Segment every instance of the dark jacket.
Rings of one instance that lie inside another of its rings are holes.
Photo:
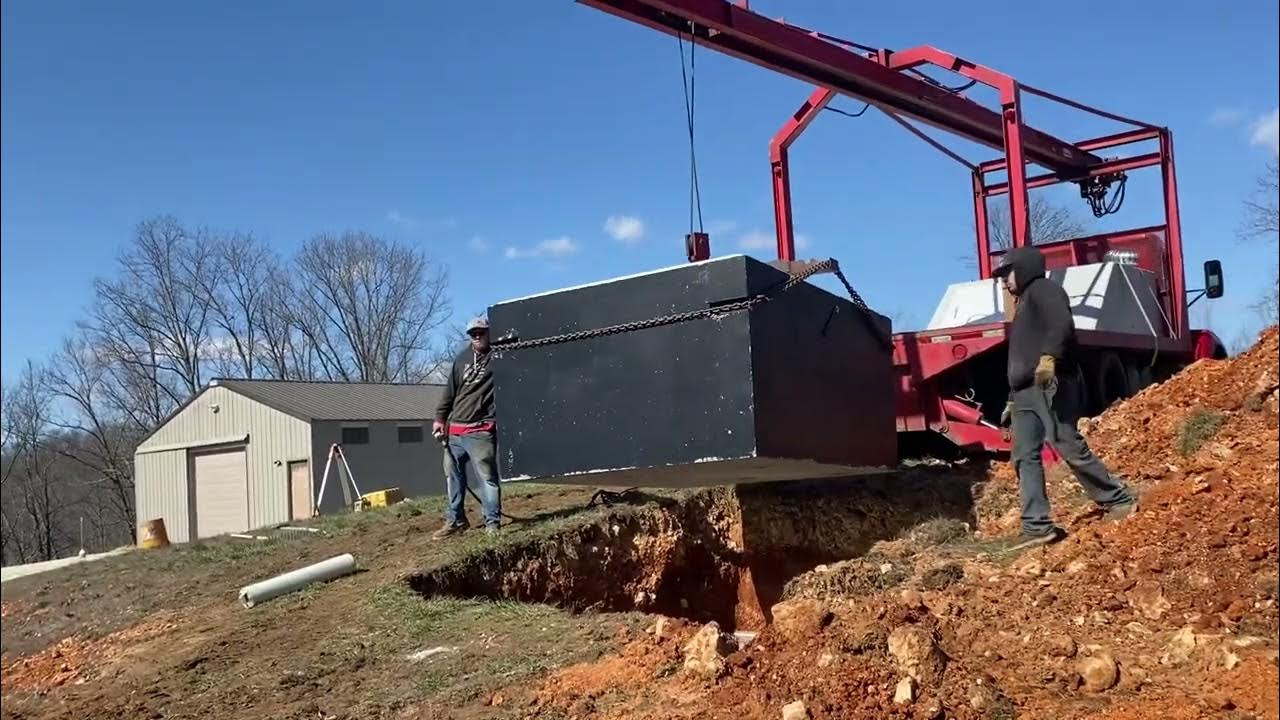
[[[1060,285],[1045,276],[1046,267],[1044,257],[1038,248],[1028,246],[1011,250],[1001,268],[1012,268],[1015,275],[1017,302],[1016,310],[1009,336],[1007,377],[1011,392],[1033,385],[1035,369],[1042,355],[1052,355],[1055,359],[1058,376],[1074,376],[1077,344],[1074,322],[1068,296]]]
[[[481,355],[477,354],[467,345],[455,359],[435,416],[437,420],[447,420],[452,423],[468,424],[495,420],[493,378],[489,363],[492,352]]]

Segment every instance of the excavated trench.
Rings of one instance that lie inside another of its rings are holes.
[[[645,611],[703,622],[714,620],[727,629],[756,629],[770,621],[769,608],[779,600],[787,581],[819,565],[860,557],[877,541],[895,538],[913,526],[940,517],[972,522],[974,476],[958,473],[915,471],[888,475],[712,488],[662,506],[620,507],[592,522],[575,526],[551,536],[487,550],[454,563],[413,574],[407,579],[412,589],[426,597],[443,596],[496,599],[549,604],[576,611]]]

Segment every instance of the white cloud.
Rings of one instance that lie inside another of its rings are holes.
[[[484,237],[477,235],[471,237],[467,242],[468,247],[474,252],[481,253],[487,253],[491,248],[491,243]]]
[[[628,244],[632,244],[642,239],[645,233],[645,226],[643,221],[638,217],[623,215],[610,215],[604,223],[604,230],[615,240]]]
[[[386,216],[386,220],[391,223],[410,230],[415,229],[421,224],[417,219],[401,213],[396,210],[390,210]]]
[[[1268,148],[1273,155],[1280,154],[1280,109],[1273,109],[1270,113],[1255,119],[1251,125],[1251,144]]]
[[[508,246],[504,252],[504,256],[510,260],[530,258],[553,258],[564,257],[575,253],[578,249],[576,244],[569,236],[563,236],[542,241],[529,248],[521,248],[514,246]]]
[[[732,233],[737,227],[737,223],[730,220],[718,220],[710,222],[706,227],[706,231],[713,236]]]
[[[737,248],[746,251],[755,251],[776,249],[777,243],[776,235],[755,229],[740,236],[737,242]],[[794,237],[795,249],[800,250],[806,250],[812,247],[812,239],[804,233],[797,233]]]
[[[1245,117],[1245,112],[1241,108],[1226,106],[1217,108],[1213,111],[1209,117],[1209,122],[1214,125],[1221,126],[1231,126],[1238,125]]]
[[[737,244],[739,249],[748,251],[757,250],[761,250],[776,247],[776,240],[775,236],[758,230],[752,230],[739,237]]]
[[[458,219],[451,217],[427,218],[420,218],[393,209],[386,214],[385,219],[392,224],[398,226],[407,231],[414,231],[429,228],[454,230],[459,226]]]

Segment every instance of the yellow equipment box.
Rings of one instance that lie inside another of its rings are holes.
[[[392,505],[403,500],[402,493],[398,487],[393,487],[365,494],[361,496],[362,503],[363,507],[369,508],[384,507]]]

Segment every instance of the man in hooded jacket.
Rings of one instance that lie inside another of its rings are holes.
[[[1019,479],[1022,531],[1011,547],[1018,548],[1048,544],[1064,539],[1066,533],[1051,521],[1040,449],[1046,440],[1057,450],[1091,499],[1104,509],[1109,519],[1121,519],[1137,508],[1136,496],[1093,454],[1078,430],[1083,389],[1077,365],[1078,346],[1069,298],[1061,286],[1047,277],[1044,254],[1033,245],[1011,249],[995,274],[1016,299],[1016,309],[1009,336],[1008,357],[1008,381],[1010,396],[1002,421],[1011,425],[1013,440],[1011,458]]]

